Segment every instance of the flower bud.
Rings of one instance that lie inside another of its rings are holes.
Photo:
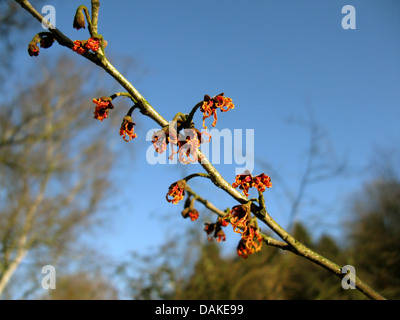
[[[33,41],[31,41],[28,45],[28,52],[30,56],[38,56],[39,54],[40,49],[39,48],[35,42]]]
[[[82,12],[79,7],[74,17],[73,25],[73,29],[74,28],[78,30],[82,28],[86,29],[85,28],[85,20],[83,12]]]
[[[52,46],[52,45],[55,40],[52,34],[50,33],[44,33],[41,35],[40,42],[40,47],[44,48],[48,48]]]

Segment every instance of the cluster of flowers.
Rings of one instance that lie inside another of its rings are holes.
[[[178,121],[178,125],[176,129],[171,130],[168,126],[154,133],[152,139],[152,143],[156,152],[161,154],[165,151],[170,143],[172,153],[169,157],[171,160],[176,153],[180,162],[186,164],[193,163],[199,161],[199,156],[198,149],[201,143],[210,142],[211,136],[208,132],[201,132],[197,129],[193,127],[187,128],[182,128],[183,120]],[[223,93],[212,98],[206,94],[200,106],[200,111],[203,112],[203,126],[206,130],[205,119],[213,115],[215,119],[211,126],[215,126],[217,119],[217,110],[220,109],[222,113],[234,108],[232,99],[224,97]],[[106,46],[107,42],[103,40],[101,36],[97,37],[95,36],[85,40],[75,40],[72,50],[82,55],[91,50],[96,53],[102,45]],[[34,37],[28,46],[28,52],[30,56],[38,56],[40,50],[37,44],[40,43],[40,47],[46,48],[50,47],[55,40],[53,36],[50,32],[41,32]],[[102,121],[108,117],[110,109],[114,109],[112,102],[113,98],[104,96],[93,100],[95,104],[94,118],[100,121]],[[131,115],[127,114],[123,119],[120,129],[120,135],[127,143],[138,136],[134,131],[135,124],[132,119]],[[74,19],[73,27],[77,29],[85,28],[85,20],[82,11],[78,8],[77,12]],[[178,148],[175,151],[174,147]]]
[[[206,223],[204,229],[210,241],[215,238],[217,242],[226,241],[226,236],[222,228],[230,224],[232,225],[234,232],[242,234],[237,249],[237,255],[246,258],[251,254],[261,250],[263,238],[259,231],[256,219],[251,217],[251,201],[245,204],[234,206],[230,212],[223,217],[219,217],[216,223]],[[177,122],[177,127],[172,129],[168,126],[153,134],[152,141],[155,151],[160,154],[166,151],[169,143],[172,148],[172,156],[177,153],[180,162],[188,164],[199,160],[198,148],[201,143],[209,142],[211,138],[210,134],[200,131],[194,127],[192,121],[181,117]],[[205,120],[213,115],[212,127],[216,127],[217,119],[217,109],[224,113],[235,108],[232,99],[225,97],[222,93],[212,97],[205,95],[203,101],[195,107],[194,112],[198,106],[203,114],[202,125],[206,129]],[[249,188],[253,187],[257,188],[259,192],[263,192],[272,186],[270,177],[262,173],[253,177],[248,171],[237,176],[232,186],[241,189],[247,198]],[[100,35],[95,35],[91,36],[88,40],[75,40],[72,50],[81,55],[85,54],[90,50],[96,52],[107,44]],[[28,45],[28,52],[30,56],[39,56],[38,42],[41,48],[49,48],[55,40],[51,32],[41,32],[36,35]],[[109,110],[115,108],[112,103],[113,97],[103,97],[92,100],[95,105],[94,118],[100,121],[108,118]],[[171,184],[165,199],[172,204],[176,204],[185,198],[186,180],[183,179]],[[135,105],[123,119],[120,129],[120,134],[126,142],[137,137],[134,128],[135,124],[132,120],[131,114]],[[195,197],[188,196],[182,212],[184,218],[189,218],[193,221],[198,219],[199,213],[194,207]],[[82,10],[88,11],[85,6],[79,6],[74,17],[73,27],[78,30],[85,27],[85,18]],[[208,141],[204,141],[203,135],[208,135]],[[177,146],[177,152],[171,146]]]
[[[86,53],[90,50],[96,52],[99,50],[101,43],[101,39],[97,37],[92,37],[87,40],[76,40],[74,41],[74,45],[72,48],[72,50],[81,55]]]
[[[214,120],[212,124],[214,128],[217,122],[217,112],[218,108],[221,112],[225,112],[231,110],[229,109],[234,109],[234,105],[231,98],[224,97],[224,93],[222,93],[212,98],[210,96],[206,95],[205,94],[204,99],[200,108],[200,111],[203,112],[203,126],[206,130],[208,126],[205,126],[205,119],[209,118],[209,117],[213,116]]]
[[[152,137],[152,141],[154,148],[157,153],[161,154],[167,150],[168,144],[170,144],[172,152],[168,159],[173,159],[174,154],[178,154],[178,158],[181,163],[187,164],[196,162],[199,158],[198,149],[199,145],[210,141],[211,137],[207,132],[201,132],[195,128],[186,128],[179,132],[179,124],[177,129],[170,127],[166,127],[154,133]],[[177,151],[173,149],[177,146]],[[207,135],[208,139],[203,137]]]
[[[222,227],[226,227],[229,223],[229,222],[220,218],[219,217],[216,223],[205,223],[204,231],[207,233],[208,239],[210,241],[212,241],[214,237],[218,243],[226,240],[226,236],[224,230],[223,232]]]
[[[154,133],[152,137],[152,143],[156,152],[160,154],[166,151],[169,144],[171,147],[171,154],[169,157],[171,160],[176,153],[180,162],[186,164],[197,162],[199,159],[198,149],[200,144],[209,142],[212,136],[206,132],[201,132],[194,127],[186,128],[183,127],[184,120],[178,119],[175,126],[167,126]],[[211,98],[206,95],[200,108],[203,112],[203,126],[205,118],[213,114],[216,120],[216,109],[220,108],[223,112],[235,108],[231,99],[225,97],[221,94]],[[111,97],[101,97],[92,101],[96,104],[94,114],[94,118],[98,120],[102,121],[108,117],[109,110],[114,108]],[[129,114],[124,119],[120,129],[120,134],[125,141],[129,141],[138,136],[134,132],[134,122]]]
[[[109,111],[110,109],[114,109],[114,105],[112,103],[112,98],[103,96],[103,97],[97,99],[93,99],[93,103],[96,103],[94,114],[94,118],[100,121],[102,121],[108,117]],[[124,140],[128,142],[129,141],[137,137],[137,135],[134,131],[134,127],[135,123],[132,121],[132,117],[130,115],[126,115],[123,119],[121,126],[119,131]]]
[[[262,243],[263,239],[260,233],[257,225],[256,220],[252,219],[251,214],[251,201],[250,203],[234,206],[228,215],[223,218],[225,220],[229,220],[233,228],[234,232],[241,234],[241,239],[237,247],[237,255],[245,259],[250,255],[261,250]]]
[[[195,128],[184,128],[183,133],[180,133],[182,121],[177,120],[177,128],[171,129],[170,127],[166,127],[154,133],[152,138],[152,142],[156,152],[162,154],[167,148],[169,143],[171,145],[172,153],[169,158],[172,159],[173,155],[178,153],[178,158],[180,162],[186,164],[198,161],[198,147],[203,143],[209,142],[211,138],[210,134],[206,132],[201,132]],[[203,112],[203,126],[206,130],[205,119],[213,115],[214,119],[212,126],[216,126],[217,116],[217,108],[224,112],[234,108],[234,104],[232,103],[232,99],[224,97],[224,92],[212,98],[207,95],[205,95],[200,107],[200,111]],[[178,151],[174,150],[173,146],[177,146]],[[203,139],[203,136],[207,136],[208,138]]]
[[[237,255],[245,259],[250,255],[261,250],[263,238],[259,231],[256,220],[251,214],[251,201],[245,204],[234,206],[227,215],[223,217],[219,217],[216,223],[205,223],[205,231],[210,241],[215,238],[217,242],[226,241],[226,236],[222,228],[227,226],[230,222],[234,232],[241,234],[241,239],[237,247]],[[272,187],[271,178],[263,173],[254,177],[248,172],[236,176],[236,181],[232,186],[235,188],[240,187],[247,196],[249,187],[256,187],[260,192],[264,192],[266,188]],[[175,204],[184,199],[186,184],[186,180],[180,180],[170,185],[166,198],[168,202]],[[198,211],[193,207],[193,201],[188,198],[185,204],[184,210],[182,214],[185,218],[190,217],[192,221],[196,220],[199,215]]]
[[[166,196],[166,200],[172,204],[176,204],[183,199],[185,195],[186,181],[187,180],[182,179],[170,185],[169,190]],[[187,200],[185,201],[184,210],[182,211],[182,215],[185,219],[189,217],[190,217],[191,221],[195,221],[199,217],[199,213],[197,209],[194,208],[194,206],[195,198],[193,198],[187,197]]]
[[[263,173],[259,175],[253,177],[250,173],[250,172],[246,170],[243,174],[241,174],[237,175],[235,181],[232,185],[235,189],[239,187],[239,189],[243,190],[243,194],[247,197],[250,196],[248,192],[249,188],[253,187],[257,188],[258,191],[263,192],[264,192],[266,188],[268,188],[272,187],[272,185],[271,178]]]

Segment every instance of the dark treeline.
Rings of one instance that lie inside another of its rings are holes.
[[[160,250],[159,254],[147,257],[146,265],[139,277],[131,277],[129,290],[132,298],[141,299],[279,299],[365,299],[367,298],[357,290],[343,289],[341,279],[322,268],[290,252],[284,252],[274,248],[264,246],[262,251],[244,260],[237,257],[228,257],[221,255],[219,243],[201,242],[196,250],[197,254],[193,254],[193,243],[187,245],[186,252],[179,251],[172,243]],[[367,185],[354,197],[348,227],[345,231],[346,235],[346,248],[342,248],[331,236],[322,236],[318,239],[313,239],[311,233],[301,224],[295,224],[293,232],[294,237],[331,260],[341,265],[351,265],[355,267],[356,274],[389,299],[398,299],[400,295],[400,183],[394,179],[378,179]],[[190,272],[182,272],[189,268]],[[128,263],[125,268],[132,266]]]

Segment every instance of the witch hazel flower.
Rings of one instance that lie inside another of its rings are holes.
[[[247,230],[247,226],[251,218],[251,213],[250,209],[251,203],[249,202],[250,203],[234,206],[227,217],[226,217],[230,222],[233,228],[234,232],[238,233],[242,233],[246,231]]]
[[[213,238],[215,238],[218,243],[222,241],[226,241],[226,237],[225,233],[222,229],[222,225],[218,222],[214,223],[205,223],[204,231],[207,233],[208,239],[209,241],[213,241]]]
[[[240,174],[236,176],[235,181],[232,185],[233,188],[238,188],[239,186],[239,189],[243,190],[244,195],[248,197],[249,196],[248,191],[249,189],[252,185],[252,176],[249,171],[246,170],[243,174]]]
[[[178,159],[181,163],[186,164],[194,163],[198,161],[200,154],[198,151],[200,144],[209,142],[211,135],[206,132],[201,132],[195,128],[184,128],[181,132],[177,133],[178,130],[170,128],[167,126],[153,134],[151,141],[156,152],[161,154],[166,151],[169,144],[171,147],[171,154],[168,156],[171,161],[176,153],[178,155]]]
[[[123,121],[120,128],[120,136],[122,136],[125,141],[128,142],[133,139],[137,137],[137,135],[138,134],[134,133],[134,127],[135,123],[132,120],[131,116],[128,115],[123,118]]]
[[[102,97],[97,99],[93,99],[93,103],[97,104],[96,105],[94,113],[94,118],[100,121],[102,121],[108,117],[109,109],[114,109],[114,107],[112,103],[112,98],[110,97],[106,97]]]
[[[178,147],[178,158],[181,163],[186,164],[193,163],[198,161],[198,148],[201,143],[201,133],[196,129],[185,129],[183,134],[180,132],[179,139],[177,143]]]
[[[185,194],[186,181],[182,179],[170,185],[166,198],[167,201],[173,204],[176,204],[184,198]]]
[[[152,139],[151,141],[156,152],[160,154],[161,154],[166,151],[170,142],[174,143],[178,142],[177,141],[176,135],[171,132],[170,131],[168,126],[165,127],[158,131],[153,133]]]
[[[189,217],[191,221],[194,221],[198,219],[199,215],[199,214],[198,210],[191,206],[189,206],[182,211],[182,215],[185,219]]]
[[[247,259],[249,255],[250,255],[261,250],[263,238],[256,227],[253,226],[249,226],[246,230],[246,231],[242,233],[242,237],[237,247],[237,255],[245,259]]]
[[[232,185],[233,188],[238,188],[243,191],[243,193],[247,198],[249,195],[248,191],[251,187],[255,187],[259,192],[264,192],[266,188],[271,188],[272,186],[271,178],[263,173],[253,177],[247,169],[243,174],[240,174],[235,177],[235,181]]]
[[[231,98],[224,97],[224,93],[222,93],[212,98],[210,96],[206,95],[205,94],[203,102],[200,107],[200,111],[203,112],[203,125],[204,129],[207,129],[207,126],[205,124],[205,119],[209,118],[209,117],[213,116],[214,120],[212,124],[213,127],[215,127],[218,118],[217,115],[217,111],[219,108],[221,112],[225,112],[231,110],[229,109],[234,109],[234,105]]]
[[[85,40],[75,40],[74,43],[74,47],[73,45],[72,50],[81,55],[82,55],[88,52],[89,49],[86,46],[87,41]]]
[[[97,52],[99,49],[101,45],[101,39],[98,37],[92,37],[87,40],[76,40],[74,41],[74,45],[72,48],[72,50],[81,55],[85,54],[86,53],[90,50],[94,51],[92,52]],[[104,46],[106,46],[107,42],[103,41],[104,42]]]
[[[92,37],[88,39],[86,45],[85,45],[87,49],[89,49],[95,52],[97,52],[99,49],[101,44],[100,40],[101,42],[100,38],[94,37]]]

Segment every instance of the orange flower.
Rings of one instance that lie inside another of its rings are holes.
[[[135,123],[133,123],[131,116],[125,116],[121,125],[120,132],[120,136],[123,136],[123,139],[128,142],[129,141],[137,137],[136,133],[134,133],[134,127]],[[126,138],[128,135],[129,139]]]
[[[244,240],[242,239],[241,239],[238,244],[237,249],[237,254],[238,256],[244,258],[242,259],[247,259],[249,255],[253,253],[247,247]]]
[[[226,241],[226,236],[224,232],[221,227],[221,225],[218,221],[217,223],[205,223],[204,231],[207,233],[208,239],[210,241],[212,241],[214,237],[218,243],[222,241]],[[210,235],[213,234],[212,236]]]
[[[91,50],[95,52],[99,50],[101,42],[100,38],[94,37],[93,37],[86,40],[76,40],[75,39],[73,48],[71,49],[81,55],[84,54],[90,50]],[[104,41],[104,45],[106,46],[106,41]]]
[[[247,229],[247,225],[251,218],[250,207],[251,203],[247,204],[239,205],[233,207],[230,213],[230,221],[232,225],[234,232],[238,233],[242,233],[246,231]]]
[[[199,158],[198,148],[200,144],[209,141],[203,141],[202,137],[203,133],[194,128],[187,128],[177,135],[173,133],[169,133],[168,140],[169,141],[161,140],[161,150],[165,150],[167,142],[171,142],[171,145],[176,145],[179,151],[175,151],[172,147],[172,153],[168,159],[173,159],[174,154],[178,154],[178,158],[181,163],[186,164],[197,162]],[[158,138],[155,142],[159,142]]]
[[[232,185],[233,188],[235,188],[239,187],[239,189],[243,190],[244,195],[248,197],[249,196],[248,191],[249,189],[252,185],[252,176],[247,170],[242,174],[237,175],[235,181]]]
[[[216,224],[214,223],[205,223],[204,231],[207,233],[208,239],[210,241],[212,241],[212,237],[210,235],[214,232]]]
[[[173,203],[171,204],[176,204],[184,198],[185,193],[186,181],[184,180],[180,180],[170,185],[169,190],[166,196],[166,199],[167,201]],[[170,197],[171,197],[171,199],[167,198]]]
[[[259,192],[264,192],[266,188],[268,188],[272,187],[272,185],[271,178],[263,173],[252,178],[252,186],[257,188]]]
[[[254,177],[250,174],[250,172],[246,170],[243,174],[240,174],[236,176],[235,181],[232,185],[233,189],[239,187],[239,189],[243,190],[244,195],[248,197],[249,196],[248,191],[250,187],[254,187],[258,189],[258,191],[263,192],[264,192],[266,188],[268,188],[272,187],[272,185],[271,178],[263,173]]]
[[[226,236],[224,232],[221,228],[217,228],[214,232],[214,237],[218,243],[222,241],[226,241]],[[219,226],[218,223],[217,226]]]
[[[98,99],[93,99],[93,103],[97,104],[96,105],[94,113],[94,118],[99,120],[102,121],[106,118],[108,117],[109,109],[114,109],[114,107],[112,103],[112,99],[109,97],[102,97]]]
[[[210,141],[211,135],[205,132],[202,133],[195,128],[190,128],[180,129],[179,121],[177,128],[172,128],[171,126],[167,126],[158,131],[153,133],[152,139],[152,143],[156,152],[162,154],[167,148],[169,143],[171,146],[171,154],[168,159],[172,160],[175,154],[178,154],[179,161],[184,164],[195,163],[199,158],[199,154],[198,149],[200,144],[205,143]],[[204,138],[203,135],[207,136],[208,139]],[[173,148],[176,146],[176,150]]]
[[[170,132],[170,128],[168,127],[164,127],[164,128],[154,133],[152,137],[152,141],[154,148],[157,153],[162,154],[167,148],[168,143],[175,144],[177,144],[177,136],[174,132]]]
[[[155,131],[152,137],[152,143],[156,152],[160,154],[161,154],[167,149],[167,145],[169,142],[168,138],[165,132],[166,131],[160,130],[156,132]]]
[[[263,238],[262,237],[258,231],[259,230],[253,227],[254,226],[249,226],[246,231],[242,233],[242,237],[239,243],[237,248],[237,252],[238,256],[240,256],[245,259],[251,254],[252,254],[261,250]]]
[[[203,112],[203,126],[206,130],[207,128],[207,126],[205,126],[205,119],[210,118],[208,117],[214,116],[214,120],[212,124],[212,125],[214,128],[217,122],[217,117],[216,108],[214,107],[214,103],[212,99],[208,96],[206,95],[204,98],[204,100],[202,106],[200,107],[200,111]]]
[[[205,126],[205,119],[209,118],[209,117],[213,116],[214,120],[212,124],[214,128],[217,122],[217,111],[218,107],[221,111],[221,112],[225,112],[229,110],[234,108],[234,104],[232,103],[232,99],[224,97],[224,93],[222,93],[212,98],[210,96],[206,95],[204,97],[203,103],[200,108],[200,111],[203,112],[203,126],[206,130],[208,126]]]
[[[258,231],[258,228],[252,227],[254,226],[249,226],[246,231],[242,235],[242,239],[246,241],[246,246],[252,250],[253,252],[257,252],[261,250],[262,244],[263,239],[261,235]]]
[[[100,48],[100,39],[96,37],[95,37],[87,39],[86,48],[91,50],[95,52]]]
[[[88,50],[88,48],[86,46],[87,41],[83,40],[75,40],[74,43],[74,47],[73,45],[72,50],[76,52],[81,55],[86,53]]]
[[[231,110],[229,109],[234,109],[234,105],[231,98],[224,97],[223,94],[222,94],[215,97],[215,106],[219,108],[220,108],[221,112],[225,112]]]
[[[191,221],[194,221],[198,219],[199,215],[199,214],[198,210],[193,207],[186,207],[182,212],[182,216],[186,219],[188,217],[190,217]]]
[[[198,161],[198,148],[201,142],[201,134],[195,129],[184,129],[184,134],[180,134],[180,139],[178,142],[178,146],[179,162],[186,164],[193,163]]]
[[[218,222],[221,226],[226,227],[228,224],[229,226],[229,221],[226,220],[229,218],[230,218],[230,214],[229,214],[224,217],[220,217],[218,218]]]

